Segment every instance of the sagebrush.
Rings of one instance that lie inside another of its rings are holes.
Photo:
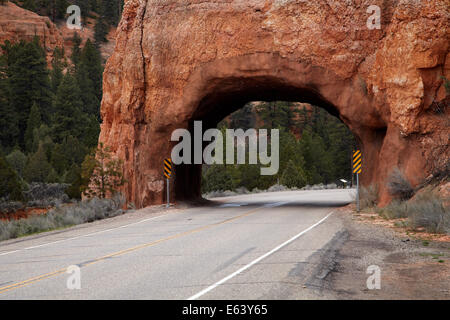
[[[62,228],[93,221],[116,216],[124,213],[121,209],[124,203],[124,197],[118,194],[111,199],[103,199],[95,198],[73,204],[60,205],[54,209],[43,215],[33,216],[26,219],[7,221],[0,221],[0,240],[5,240],[35,233],[47,231],[55,229]]]

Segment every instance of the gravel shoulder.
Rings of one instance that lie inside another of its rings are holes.
[[[340,245],[329,248],[322,258],[323,264],[332,266],[331,271],[325,278],[321,280],[320,293],[324,298],[337,299],[450,299],[450,241],[423,240],[415,236],[409,236],[392,228],[362,218],[351,209],[351,205],[336,211],[336,215],[343,223],[344,230],[340,236]],[[381,271],[381,289],[368,290],[366,283],[367,279],[371,274],[366,274],[367,268],[372,265],[377,265]]]

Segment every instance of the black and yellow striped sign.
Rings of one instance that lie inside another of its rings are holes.
[[[168,158],[164,160],[164,174],[167,179],[170,179],[172,172],[172,162],[170,158]]]
[[[360,150],[357,150],[353,152],[353,173],[360,174],[362,171],[362,155]]]

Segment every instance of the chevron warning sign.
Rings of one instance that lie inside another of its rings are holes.
[[[172,162],[170,158],[168,158],[164,160],[164,174],[167,179],[170,179],[172,172]]]
[[[360,174],[362,171],[362,155],[360,150],[357,150],[353,152],[353,173]]]

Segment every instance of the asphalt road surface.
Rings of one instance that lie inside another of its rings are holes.
[[[0,243],[0,299],[297,299],[312,298],[302,283],[289,281],[295,273],[322,270],[323,266],[314,264],[313,256],[340,239],[339,235],[342,231],[342,222],[332,213],[338,208],[351,202],[353,190],[306,191],[263,193],[215,199],[215,203],[210,206],[163,210],[157,212],[144,209],[118,217],[71,228]],[[68,289],[78,283],[74,280],[77,273],[67,273],[68,266],[79,266],[80,289]]]

